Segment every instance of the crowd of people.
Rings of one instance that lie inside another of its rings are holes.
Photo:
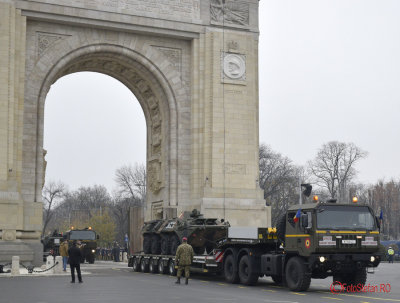
[[[118,243],[116,241],[113,246],[107,247],[97,247],[96,250],[96,259],[100,260],[109,261],[119,262],[122,261],[122,253],[127,252],[127,248],[125,247],[120,247]]]

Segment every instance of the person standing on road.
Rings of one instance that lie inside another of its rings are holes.
[[[68,243],[67,239],[64,238],[62,243],[60,244],[59,251],[61,258],[62,256],[63,266],[63,271],[66,271],[66,268],[68,260]]]
[[[175,260],[176,263],[178,267],[176,284],[180,284],[180,280],[183,269],[185,272],[185,279],[186,277],[185,283],[187,286],[190,273],[190,265],[192,264],[194,253],[192,246],[187,243],[187,238],[183,236],[182,240],[182,244],[178,246],[176,253]]]
[[[74,271],[76,268],[79,283],[83,283],[82,279],[80,267],[80,261],[82,257],[82,253],[80,248],[77,245],[81,244],[79,243],[75,240],[73,241],[73,245],[68,251],[69,258],[71,273],[71,283],[75,283],[75,275]]]
[[[389,247],[387,253],[388,253],[388,257],[389,263],[393,263],[394,255],[394,251],[392,247]]]

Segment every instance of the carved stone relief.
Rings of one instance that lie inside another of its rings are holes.
[[[234,80],[246,80],[246,66],[245,55],[243,55],[232,53],[222,53],[222,61],[221,59],[222,68],[221,66],[222,72],[222,78],[225,79],[223,78]]]
[[[175,68],[181,75],[182,73],[182,50],[180,49],[174,48],[170,48],[164,47],[154,46],[157,50],[161,52],[167,59]]]
[[[53,34],[49,33],[37,32],[37,58],[40,58],[47,49],[62,40],[68,37],[70,37],[70,35]]]
[[[249,5],[246,3],[229,0],[223,1],[225,0],[211,0],[210,9],[211,23],[215,24],[247,26],[249,25]]]
[[[162,188],[161,171],[161,162],[157,159],[148,162],[148,183],[150,190],[154,193],[158,193],[161,188]]]

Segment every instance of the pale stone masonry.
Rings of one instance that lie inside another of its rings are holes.
[[[42,199],[41,194],[45,172],[43,141],[44,109],[46,96],[52,83],[64,75],[81,71],[96,71],[112,76],[126,85],[135,95],[142,106],[147,123],[147,205],[144,220],[173,217],[183,211],[197,208],[207,216],[225,218],[233,225],[250,225],[269,226],[270,210],[265,204],[258,180],[258,0],[175,0],[155,2],[148,0],[0,0],[0,258],[0,263],[12,254],[21,256],[21,261],[41,262],[40,232],[42,225]]]

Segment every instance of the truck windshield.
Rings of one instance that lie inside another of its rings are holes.
[[[70,234],[70,240],[95,240],[96,238],[95,232],[90,230],[85,230],[81,231],[71,231]]]
[[[321,229],[352,230],[363,229],[367,230],[371,230],[375,229],[375,220],[374,216],[370,212],[368,207],[341,206],[327,205],[321,205],[317,210],[317,228]]]

